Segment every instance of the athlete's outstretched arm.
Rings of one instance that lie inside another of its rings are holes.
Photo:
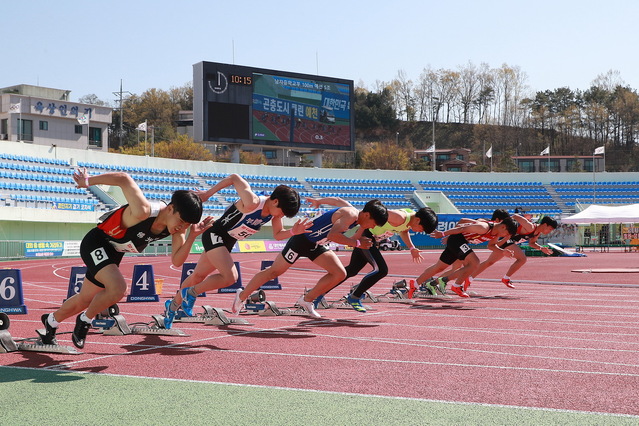
[[[80,168],[75,171],[73,178],[79,188],[86,188],[92,185],[108,185],[120,187],[129,205],[124,214],[124,221],[132,220],[132,223],[137,223],[149,217],[151,210],[151,206],[148,200],[144,196],[141,190],[137,184],[129,174],[122,172],[111,172],[92,176],[87,172],[86,168]]]

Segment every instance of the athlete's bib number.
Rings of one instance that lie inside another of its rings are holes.
[[[102,248],[98,248],[90,253],[92,259],[94,264],[97,265],[104,261],[109,259],[109,258],[106,252]]]
[[[249,227],[248,226],[243,224],[233,229],[228,231],[229,235],[237,240],[241,240],[245,239],[254,234],[258,231],[257,230]]]
[[[291,249],[290,249],[284,254],[284,258],[291,263],[294,263],[297,259],[299,256],[299,254]]]

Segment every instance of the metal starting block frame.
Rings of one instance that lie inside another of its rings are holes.
[[[114,336],[119,336],[135,334],[138,335],[153,335],[178,336],[189,337],[184,331],[176,329],[168,329],[164,328],[163,317],[160,315],[152,315],[155,325],[139,325],[135,324],[129,325],[123,316],[118,314],[107,318],[95,319],[91,326],[102,330],[103,335]]]
[[[34,338],[24,339],[18,342],[14,341],[8,330],[0,330],[0,353],[7,353],[19,351],[68,354],[78,355],[83,353],[70,346],[47,344],[43,344],[40,338]],[[37,330],[38,334],[45,334],[46,330]]]
[[[306,317],[310,315],[305,309],[301,308],[294,307],[290,308],[278,308],[274,302],[264,301],[261,303],[257,303],[245,304],[246,313],[251,313],[256,314],[262,316],[304,316]]]
[[[214,308],[207,305],[202,306],[204,312],[191,317],[187,316],[183,311],[179,310],[173,323],[202,323],[205,325],[224,326],[233,324],[244,325],[250,325],[248,321],[238,318],[228,318],[221,308]]]

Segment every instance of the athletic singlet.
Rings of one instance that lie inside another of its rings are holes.
[[[314,218],[312,222],[313,223],[309,230],[310,232],[303,234],[307,239],[318,244],[325,244],[327,241],[327,236],[331,230],[333,226],[332,219],[332,215],[340,208],[335,208],[328,211],[318,217]],[[347,228],[350,229],[357,225],[357,222],[355,221]]]
[[[103,233],[108,242],[113,246],[116,251],[120,252],[141,253],[147,246],[151,242],[167,237],[170,233],[166,227],[160,234],[152,234],[151,228],[160,211],[160,205],[155,203],[151,205],[151,215],[146,219],[128,228],[122,227],[122,216],[124,211],[128,204],[122,206],[114,211],[107,213],[105,219],[97,226]]]
[[[390,237],[396,233],[400,233],[409,229],[408,224],[411,219],[415,213],[412,209],[406,208],[404,209],[399,209],[407,213],[404,223],[397,226],[394,226],[387,222],[384,225],[375,227],[370,229],[370,231],[376,239],[381,239]]]
[[[465,239],[471,244],[480,244],[484,242],[492,240],[495,237],[490,234],[495,224],[496,223],[488,221],[489,229],[486,233],[482,234],[472,233],[462,233]]]
[[[242,213],[237,207],[235,203],[226,210],[223,214],[214,224],[209,230],[217,235],[225,233],[237,240],[242,240],[256,233],[260,230],[261,226],[268,222],[272,219],[272,215],[262,216],[262,211],[267,198],[266,196],[259,196],[260,201],[257,207],[249,213]]]
[[[523,227],[521,224],[517,227],[517,231],[515,235],[511,238],[511,240],[516,241],[523,240],[521,239],[527,240],[535,236],[535,231],[537,230],[538,226],[537,224],[533,224],[534,226],[533,231],[527,234],[520,233]]]

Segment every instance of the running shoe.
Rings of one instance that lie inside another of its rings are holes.
[[[233,314],[238,314],[242,307],[243,303],[243,302],[240,297],[240,294],[242,290],[241,288],[236,291],[236,293],[232,306],[231,310]]]
[[[76,323],[72,334],[72,338],[73,344],[77,347],[81,349],[84,347],[87,334],[92,324],[86,322],[81,319],[81,313],[76,318]]]
[[[190,317],[193,316],[193,310],[197,297],[193,296],[189,294],[189,288],[182,288],[181,291],[182,302],[181,303],[181,307],[185,314]]]
[[[309,315],[315,318],[321,318],[321,315],[315,310],[314,303],[305,301],[303,296],[297,301],[297,305],[304,309]]]
[[[434,296],[438,294],[436,289],[435,282],[435,278],[431,280],[424,283],[420,286],[420,290],[423,291],[427,292]]]
[[[355,297],[351,295],[353,294],[348,294],[347,298],[347,302],[352,308],[358,312],[364,313],[366,312],[366,308],[361,304],[361,299]]]
[[[463,290],[466,291],[470,285],[471,283],[469,278],[466,278],[463,285]]]
[[[509,279],[502,278],[501,280],[503,284],[510,288],[514,288],[513,289],[516,287],[511,283],[513,282]]]
[[[48,318],[49,314],[44,314],[41,316],[41,320],[45,327],[46,332],[44,336],[40,334],[42,343],[45,344],[57,345],[56,334],[57,328],[52,327],[48,322]]]
[[[443,295],[447,294],[446,293],[446,289],[447,281],[446,282],[443,278],[439,277],[435,282],[433,285],[436,287],[436,291],[437,290]]]
[[[452,285],[451,288],[452,291],[456,294],[461,297],[466,298],[471,297],[466,293],[464,292],[461,286]]]
[[[168,299],[165,303],[165,307],[164,320],[163,319],[165,329],[171,329],[172,325],[173,322],[176,316],[176,312],[175,310],[171,310],[172,299]]]

